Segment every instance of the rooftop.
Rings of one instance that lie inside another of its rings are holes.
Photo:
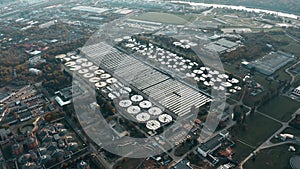
[[[238,44],[235,43],[231,41],[227,40],[223,38],[215,42],[217,44],[228,48],[232,48],[238,45]]]
[[[71,9],[74,10],[88,12],[96,13],[101,14],[104,12],[108,11],[110,9],[105,8],[101,8],[86,6],[78,6]]]
[[[213,43],[210,44],[205,47],[210,50],[215,51],[219,53],[221,53],[227,50],[227,48],[225,47],[223,47]]]
[[[192,169],[192,167],[188,164],[190,163],[184,160],[181,161],[171,168],[176,169]]]
[[[223,137],[219,135],[218,135],[214,137],[205,143],[200,145],[200,147],[198,148],[203,149],[201,150],[208,152],[206,151],[211,151],[217,148],[221,145],[221,140]]]
[[[247,67],[254,67],[260,72],[267,75],[271,75],[272,74],[279,69],[294,59],[294,56],[290,54],[288,54],[284,52],[279,51],[277,52],[272,52],[268,54],[257,60],[250,62],[249,66]]]

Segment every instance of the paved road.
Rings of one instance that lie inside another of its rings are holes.
[[[300,39],[297,38],[285,31],[284,31],[286,36],[290,37],[290,38],[299,43],[300,43]]]
[[[257,110],[256,109],[256,113],[257,113],[270,119],[279,123],[283,125],[286,125],[286,122],[283,122],[273,117],[261,112]]]
[[[91,151],[95,154],[97,155],[95,156],[98,161],[106,168],[110,169],[114,168],[112,167],[114,166],[105,160],[103,155],[98,153],[98,151],[96,147],[92,144],[89,144]],[[73,121],[67,117],[65,118],[74,130],[78,136],[79,135],[82,138],[80,139],[86,140],[86,137]]]
[[[282,127],[279,129],[263,143],[252,153],[245,158],[240,164],[240,169],[243,169],[243,165],[250,159],[252,158],[254,154],[255,154],[261,150],[274,147],[277,146],[290,143],[295,143],[300,144],[300,139],[297,139],[291,142],[292,141],[288,141],[280,143],[275,144],[271,142],[271,139],[275,137],[277,135],[281,134],[285,129],[289,127],[289,123],[294,119],[297,114],[300,114],[300,107],[298,110],[294,112],[291,119],[287,122],[282,122],[272,117],[257,111],[255,112],[265,116],[266,117],[276,121],[282,124]]]
[[[177,157],[176,160],[173,161],[179,162],[184,159],[185,159],[188,154],[192,152],[197,150],[197,149],[200,145],[202,143],[200,143],[197,145],[192,149],[180,157]],[[218,135],[220,132],[216,132],[213,134],[208,138],[205,140],[208,140]],[[226,130],[232,127],[237,123],[234,122],[232,123],[225,128],[225,130]]]
[[[291,78],[290,85],[292,85],[295,79],[295,75],[290,72],[290,69],[294,67],[295,66],[300,63],[300,61],[298,61],[298,62],[291,66],[286,69],[285,70],[286,73],[290,75],[292,79]]]

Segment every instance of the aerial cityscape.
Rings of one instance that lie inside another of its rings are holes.
[[[209,169],[300,169],[300,4],[298,0],[261,1],[223,0],[194,0],[188,1],[162,0],[0,0],[0,169]]]

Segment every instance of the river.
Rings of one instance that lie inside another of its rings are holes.
[[[223,8],[236,10],[243,11],[259,13],[264,13],[277,15],[283,17],[295,19],[299,19],[300,17],[300,16],[293,14],[286,13],[282,12],[280,12],[269,10],[255,8],[251,8],[243,6],[225,5],[217,4],[199,3],[195,2],[177,1],[172,1],[170,2],[176,3],[191,4],[189,5],[196,6],[212,7],[215,8]]]

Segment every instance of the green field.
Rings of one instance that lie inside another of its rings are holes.
[[[184,14],[186,15],[179,14],[174,15],[184,19],[185,20],[191,22],[195,20],[199,15],[195,14]]]
[[[295,155],[299,155],[300,151],[299,149],[300,147],[299,146],[295,146],[296,150],[296,152],[289,152],[288,149],[289,145],[284,145],[282,146],[276,147],[269,149],[263,150],[257,154],[255,161],[251,160],[250,160],[244,165],[244,169],[290,169],[289,159],[293,156]]]
[[[279,50],[281,50],[292,53],[297,57],[300,57],[300,44],[295,41],[289,37],[288,36],[279,34],[280,35],[272,35],[272,38],[275,40],[283,42],[287,42],[289,44],[280,46]]]
[[[294,87],[298,87],[300,84],[300,74],[296,75],[294,83],[291,85]]]
[[[116,167],[119,166],[125,169],[133,169],[139,166],[140,163],[143,162],[144,159],[137,159],[139,158],[134,159],[128,158],[124,158],[124,159],[120,161],[116,164],[114,168],[118,168]]]
[[[286,129],[281,133],[285,133],[294,135],[296,137],[300,138],[300,130],[292,128],[288,128]]]
[[[236,161],[240,162],[247,157],[250,153],[254,151],[254,149],[243,144],[239,142],[236,142],[235,146],[233,147],[233,151],[235,155],[233,155],[233,160]]]
[[[163,23],[170,24],[182,25],[187,23],[190,21],[191,21],[197,17],[194,15],[175,15],[166,13],[154,12],[147,12],[135,17],[132,17],[132,19],[147,21]]]
[[[245,127],[244,129],[239,125],[234,126],[231,130],[231,134],[236,138],[250,145],[251,146],[256,147],[263,143],[266,139],[267,139],[276,131],[281,127],[281,124],[262,115],[256,113],[247,117],[245,123],[244,122]]]
[[[286,122],[290,119],[292,114],[299,108],[300,108],[300,103],[287,97],[283,96],[278,96],[267,103],[258,109],[261,111],[261,112],[271,116],[279,120]]]

